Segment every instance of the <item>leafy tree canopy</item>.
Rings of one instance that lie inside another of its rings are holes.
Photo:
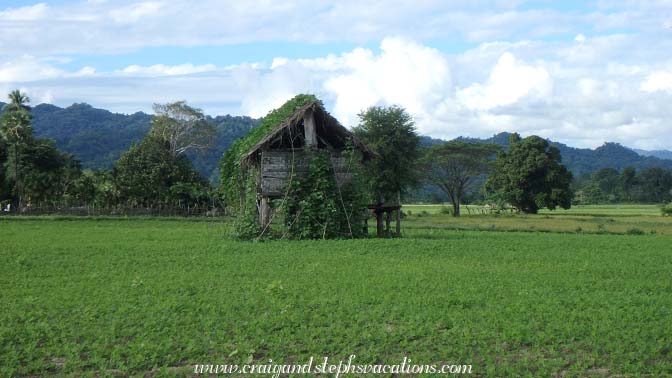
[[[419,171],[416,164],[420,157],[420,139],[416,132],[412,118],[403,108],[396,106],[389,107],[371,107],[359,114],[360,124],[352,130],[359,139],[376,153],[377,157],[366,165],[366,174],[371,188],[378,202],[395,202],[411,188],[417,185],[420,180]]]
[[[207,198],[208,185],[192,168],[190,162],[183,156],[175,156],[168,142],[160,138],[149,136],[139,143],[135,145],[119,159],[112,172],[113,180],[121,203],[134,206],[156,207],[169,205],[174,206],[183,205],[185,201],[192,205]]]
[[[518,134],[512,134],[510,140],[510,147],[508,151],[499,153],[495,162],[494,173],[487,179],[486,188],[498,202],[510,204],[521,211],[527,213],[537,213],[538,209],[543,207],[554,209],[559,206],[566,209],[571,207],[572,193],[569,186],[573,176],[561,162],[561,157],[559,149],[549,145],[548,141],[537,136],[530,136],[522,140]]]
[[[160,138],[168,142],[171,152],[174,156],[178,156],[194,150],[207,150],[213,146],[214,136],[216,132],[212,124],[208,122],[202,111],[187,105],[185,101],[179,101],[174,103],[162,104],[154,104],[155,115],[152,120],[152,127],[150,131],[150,135]]]
[[[460,142],[459,140],[432,146],[425,151],[422,165],[426,174],[425,180],[439,187],[449,198],[453,207],[453,216],[459,216],[461,201],[472,183],[480,176],[490,171],[495,153],[499,150],[498,146],[490,144]]]

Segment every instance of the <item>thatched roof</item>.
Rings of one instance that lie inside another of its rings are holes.
[[[346,142],[350,140],[353,146],[363,153],[365,160],[371,159],[375,153],[362,143],[348,130],[343,126],[332,116],[325,110],[319,101],[311,101],[300,107],[289,117],[281,122],[267,133],[263,138],[244,154],[241,160],[242,164],[249,164],[257,160],[260,152],[276,143],[283,138],[283,135],[296,135],[298,130],[303,124],[304,116],[307,112],[312,111],[315,122],[317,133],[322,141],[332,147],[339,149],[345,148]]]

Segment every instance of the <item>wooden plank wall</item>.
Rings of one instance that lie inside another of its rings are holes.
[[[292,171],[292,160],[295,164],[294,173],[299,177],[308,172],[310,160],[310,156],[300,149],[293,152],[284,150],[270,150],[261,152],[261,184],[262,196],[277,197],[284,195],[284,191],[286,182]],[[347,172],[347,164],[346,159],[333,153],[331,158],[337,183],[339,186],[346,183],[352,179],[352,175]]]

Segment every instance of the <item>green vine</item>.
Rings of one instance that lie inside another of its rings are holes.
[[[329,151],[321,151],[311,152],[311,159],[308,172],[305,176],[293,178],[286,189],[288,193],[284,211],[285,218],[286,234],[291,239],[317,239],[350,238],[361,237],[365,234],[362,227],[366,199],[361,189],[361,176],[356,171],[351,171],[353,179],[339,187],[336,182]],[[358,163],[354,163],[353,167],[358,167]]]
[[[311,102],[315,102],[322,103],[313,95],[305,94],[301,94],[296,96],[277,109],[271,111],[263,119],[259,127],[253,129],[244,137],[239,139],[226,150],[220,162],[220,191],[222,199],[227,206],[235,213],[242,210],[244,199],[245,189],[243,183],[246,183],[244,170],[241,166],[241,160],[246,153],[275,127],[285,120],[293,115],[296,110]]]
[[[243,188],[244,193],[239,210],[233,224],[233,237],[240,240],[251,240],[257,238],[261,234],[262,230],[258,220],[256,189],[255,174],[252,172],[247,174],[247,178],[244,182]]]

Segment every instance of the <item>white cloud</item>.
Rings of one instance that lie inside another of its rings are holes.
[[[545,68],[532,66],[518,61],[511,53],[505,53],[499,59],[492,71],[486,84],[474,84],[457,92],[457,99],[468,108],[474,110],[489,110],[501,106],[511,105],[527,96],[535,96],[542,99],[548,97],[552,89],[552,81],[548,72]]]
[[[672,72],[664,71],[657,71],[648,75],[641,85],[641,90],[649,93],[659,91],[664,91],[672,93]]]
[[[446,57],[436,50],[401,38],[386,38],[381,44],[381,53],[377,57],[370,50],[358,49],[343,56],[342,61],[344,72],[325,81],[324,88],[335,97],[334,113],[346,123],[352,125],[356,123],[356,114],[367,107],[380,104],[396,104],[404,106],[410,113],[420,117],[425,116],[428,109],[435,106],[451,91],[451,79],[450,70]]]
[[[32,22],[41,20],[46,18],[49,9],[47,5],[43,3],[39,3],[34,5],[17,8],[10,8],[6,10],[0,12],[0,21],[8,22]]]
[[[594,147],[608,140],[646,148],[672,148],[671,142],[658,136],[672,133],[672,79],[669,54],[672,42],[666,27],[672,7],[669,0],[643,1],[597,1],[593,11],[521,10],[519,0],[473,0],[369,1],[363,7],[361,1],[265,0],[234,1],[214,0],[191,1],[87,0],[0,10],[0,91],[24,87],[35,101],[52,101],[62,105],[84,101],[117,111],[151,110],[151,103],[186,99],[214,114],[227,112],[261,116],[298,92],[316,93],[345,125],[354,125],[360,110],[371,105],[401,104],[412,113],[421,132],[437,137],[486,136],[503,130],[534,133],[575,145]],[[77,66],[78,55],[118,54],[155,46],[214,46],[260,42],[309,43],[342,42],[365,46],[383,40],[379,49],[360,48],[341,54],[329,54],[303,59],[289,59],[284,51],[271,61],[222,66],[216,61],[195,61],[186,56],[182,65],[136,63],[120,70],[103,70],[94,64]]]
[[[63,75],[63,71],[59,70],[40,60],[30,55],[23,55],[14,60],[10,61],[0,62],[0,82],[10,83],[15,82],[25,83],[57,77]]]
[[[157,15],[162,6],[161,2],[151,1],[140,2],[119,8],[114,9],[109,12],[109,14],[113,21],[120,24],[130,24],[135,23],[144,18],[152,19],[152,16]]]
[[[186,0],[154,1],[120,0],[111,1],[90,0],[58,3],[48,6],[43,3],[21,8],[0,10],[0,20],[4,21],[0,41],[5,53],[17,54],[23,51],[39,51],[45,54],[56,54],[125,52],[149,46],[192,46],[284,41],[319,43],[348,41],[356,43],[378,41],[390,35],[398,35],[417,40],[437,40],[483,42],[498,40],[519,40],[603,32],[615,28],[641,28],[651,33],[660,33],[669,19],[670,4],[663,4],[653,8],[643,2],[609,7],[602,11],[577,13],[546,9],[518,9],[523,1],[488,0],[470,1],[425,0],[412,2],[399,0],[362,2],[355,0],[324,1],[302,0],[271,1],[265,0],[234,1],[230,0],[201,0],[197,2]]]
[[[127,67],[120,71],[121,73],[136,76],[163,76],[186,75],[206,72],[215,70],[217,66],[210,64],[200,65],[196,66],[192,64],[185,64],[170,66],[168,65],[158,64],[156,65],[148,66],[132,65]]]

